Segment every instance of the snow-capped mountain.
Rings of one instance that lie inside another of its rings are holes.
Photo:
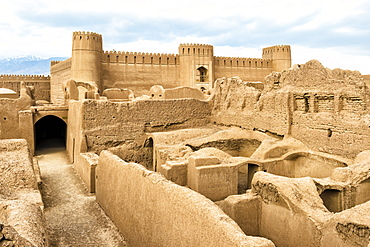
[[[61,61],[67,59],[67,57],[57,57],[45,58],[38,56],[32,55],[24,56],[0,59],[0,74],[5,74],[28,75],[49,75],[50,71],[50,61]]]

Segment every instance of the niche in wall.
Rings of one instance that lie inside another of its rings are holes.
[[[323,201],[325,207],[331,212],[339,212],[343,210],[342,203],[342,196],[341,191],[333,189],[326,189],[328,190],[324,190],[320,195],[320,196]]]

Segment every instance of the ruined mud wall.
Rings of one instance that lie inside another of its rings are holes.
[[[238,76],[233,78],[223,78],[219,79],[215,82],[215,86],[213,98],[212,122],[218,124],[236,126],[241,126],[248,129],[254,129],[269,130],[269,131],[280,135],[284,135],[288,128],[288,112],[288,95],[286,92],[272,93],[267,93],[262,96],[262,91],[249,86],[248,83],[243,82]]]
[[[105,150],[100,157],[97,169],[97,184],[96,197],[98,202],[124,235],[130,246],[275,246],[267,239],[245,236],[240,228],[212,202],[199,194],[187,188],[179,186],[167,180],[160,175],[146,170],[143,166],[133,163],[127,163]]]
[[[90,100],[83,101],[82,108],[82,128],[86,137],[87,147],[90,149],[99,151],[123,143],[128,140],[133,140],[144,134],[144,132],[150,132],[203,126],[209,122],[210,110],[208,102],[189,99],[180,99],[178,100],[150,100],[131,102],[117,102]]]
[[[311,149],[345,156],[351,158],[363,150],[370,148],[368,129],[370,125],[369,102],[369,90],[366,86],[360,73],[356,71],[350,71],[337,69],[331,70],[324,67],[315,59],[307,63],[279,73],[274,72],[266,78],[264,89],[260,90],[250,87],[238,78],[221,78],[216,81],[213,100],[212,122],[218,124],[240,126],[245,128],[258,130],[279,135],[290,135],[306,144]]]
[[[41,194],[38,190],[38,181],[35,170],[38,169],[37,162],[33,162],[26,140],[21,139],[0,140],[0,232],[0,246],[48,246],[48,242],[46,232],[46,226],[43,211],[43,206]]]
[[[22,81],[27,86],[32,86],[34,89],[34,94],[35,100],[43,100],[50,101],[50,78],[49,76],[27,75],[0,75],[0,88],[7,88],[19,93],[20,94],[21,85],[20,85]]]
[[[63,104],[64,102],[64,96],[63,85],[67,80],[71,79],[71,58],[64,61],[52,61],[51,63],[50,72],[51,76],[50,83],[50,91],[51,97],[50,99],[52,103],[59,104]]]
[[[26,114],[24,111],[29,110],[32,104],[32,99],[28,97],[20,97],[16,99],[12,99],[0,98],[0,139],[21,138],[25,138],[29,140],[30,139],[26,137],[32,133],[26,133],[31,130],[33,134],[32,122],[21,121],[23,116]],[[29,111],[29,117],[31,114]]]
[[[103,77],[103,85],[104,89],[109,88],[128,88],[134,91],[135,95],[139,96],[143,94],[148,94],[151,86],[160,84],[166,88],[176,87],[180,86],[179,81],[180,74],[179,67],[179,60],[178,55],[170,54],[156,54],[125,52],[104,52],[102,61]]]
[[[145,132],[150,132],[171,130],[185,128],[199,127],[208,124],[211,111],[209,102],[192,99],[179,99],[177,100],[151,100],[128,102],[116,102],[96,100],[72,101],[69,104],[67,148],[68,153],[72,162],[77,159],[77,155],[82,152],[93,151],[98,153],[103,150],[133,141],[143,136]]]

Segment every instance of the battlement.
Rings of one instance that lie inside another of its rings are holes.
[[[274,45],[276,46],[267,47],[262,49],[263,56],[264,55],[269,54],[273,52],[284,52],[289,53],[291,50],[290,45]]]
[[[102,51],[102,35],[97,33],[91,32],[78,31],[73,33],[72,50],[87,50],[98,51]]]
[[[175,65],[179,64],[178,54],[151,53],[137,52],[108,51],[105,51],[102,56],[102,62],[108,63],[112,63],[135,64],[146,64],[167,65]]]
[[[179,45],[179,54],[182,55],[202,55],[213,56],[213,45],[203,44],[184,43]]]
[[[261,58],[253,58],[233,57],[214,57],[214,61],[216,66],[235,67],[246,67],[267,68],[272,68],[272,61],[271,59]]]
[[[4,82],[7,81],[5,82],[17,81],[15,82],[24,81],[24,82],[31,81],[48,81],[50,80],[50,76],[38,75],[13,75],[1,74],[0,77],[0,81]]]
[[[102,38],[102,35],[94,32],[84,31],[75,31],[74,33],[73,31],[73,36],[77,36],[81,35],[80,36],[82,35],[95,36]]]
[[[60,71],[61,71],[72,68],[71,67],[71,58],[68,59],[63,61],[51,61],[50,73],[52,74],[57,72]]]

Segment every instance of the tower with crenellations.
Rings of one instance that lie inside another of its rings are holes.
[[[184,43],[179,45],[177,54],[167,54],[125,51],[103,51],[102,35],[92,32],[74,32],[72,38],[72,57],[64,61],[52,63],[50,68],[51,76],[51,102],[63,105],[64,99],[63,85],[71,78],[76,81],[95,84],[101,93],[106,89],[113,88],[127,88],[133,90],[136,96],[147,94],[153,85],[161,85],[165,88],[171,88],[183,86],[193,87],[204,90],[211,90],[216,79],[223,77],[240,77],[242,81],[263,82],[267,75],[274,71],[281,71],[291,67],[291,50],[289,45],[271,46],[262,50],[262,58],[234,57],[222,57],[214,56],[214,46],[207,44],[200,44]]]
[[[289,45],[276,45],[278,46],[273,46],[265,48],[263,48],[262,54],[262,58],[269,59],[273,60],[272,61],[272,65],[273,71],[279,72],[285,69],[287,69],[291,67],[291,49]]]
[[[214,79],[213,47],[212,45],[202,44],[180,44],[179,48],[180,66],[180,82],[183,86],[187,86],[200,88],[209,89]]]
[[[102,46],[102,36],[99,34],[91,32],[73,32],[72,49],[71,74],[71,79],[76,81],[80,81],[92,83],[96,84],[100,91],[102,91],[102,55],[103,51]]]

